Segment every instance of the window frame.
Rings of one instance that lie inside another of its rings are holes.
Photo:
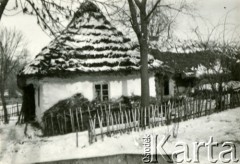
[[[98,101],[108,101],[110,97],[110,91],[109,93],[110,90],[109,83],[105,82],[100,82],[102,83],[95,83],[94,86],[94,96],[96,100],[97,98],[97,91],[96,86],[99,85],[100,85],[100,100]],[[104,98],[106,95],[104,95],[103,91],[106,91],[107,90],[107,94],[108,92],[107,96],[107,100],[104,100]],[[103,89],[103,85],[107,85],[107,89],[105,89]]]

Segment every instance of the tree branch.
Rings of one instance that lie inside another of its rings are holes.
[[[40,18],[40,19],[42,22],[47,28],[54,37],[55,35],[55,33],[51,28],[45,21],[44,19],[39,13],[32,2],[30,0],[26,0],[31,6],[32,8],[35,12],[38,18]]]
[[[159,3],[160,5],[161,0],[158,0],[155,4],[151,11],[148,13],[146,19],[148,20],[151,15],[156,9],[158,5]]]
[[[132,26],[138,38],[141,38],[141,32],[137,19],[137,13],[135,5],[134,6],[133,0],[128,0],[129,5],[129,9],[131,14],[132,21],[131,19],[132,23]]]
[[[9,0],[0,0],[0,21],[1,21],[2,16],[7,4]]]

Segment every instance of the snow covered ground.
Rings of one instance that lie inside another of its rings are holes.
[[[122,135],[118,134],[111,137],[105,137],[103,142],[99,137],[98,141],[89,146],[87,132],[78,133],[79,145],[80,146],[76,147],[76,133],[52,137],[40,137],[40,131],[32,127],[28,126],[28,136],[24,136],[24,131],[25,125],[21,125],[15,126],[15,121],[12,120],[10,125],[0,125],[0,163],[2,164],[29,163],[54,160],[100,156],[122,153],[139,153],[143,154],[144,150],[143,143],[143,137],[147,134],[158,134],[160,139],[164,135],[171,133],[172,126],[164,126],[139,132],[133,132],[129,134],[124,134]],[[179,124],[179,129],[177,138],[170,137],[170,138],[164,146],[167,153],[171,153],[175,150],[180,150],[175,148],[175,143],[180,142],[186,142],[189,146],[190,159],[193,153],[192,143],[201,141],[208,142],[211,135],[214,141],[222,144],[223,142],[230,141],[236,145],[237,158],[240,158],[240,108],[235,108],[223,112],[200,118],[183,122]],[[207,148],[200,148],[200,158],[199,156],[200,163],[205,164],[210,163],[207,158]],[[219,152],[227,149],[221,147],[222,146],[214,147],[214,158],[218,158]]]

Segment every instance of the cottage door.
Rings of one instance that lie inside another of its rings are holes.
[[[23,97],[23,107],[24,119],[26,122],[30,121],[34,121],[35,117],[35,100],[34,96],[35,94],[33,85],[31,85],[33,84],[29,85],[25,87],[24,86],[23,92],[24,90]]]

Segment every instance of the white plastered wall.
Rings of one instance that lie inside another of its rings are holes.
[[[139,97],[141,94],[141,84],[140,75],[135,74],[137,75],[121,76],[81,76],[74,78],[62,79],[64,78],[45,78],[40,80],[34,79],[30,79],[26,82],[29,84],[33,84],[35,89],[35,96],[36,112],[37,120],[40,121],[43,113],[59,101],[70,97],[77,93],[81,93],[84,97],[90,100],[94,100],[95,96],[95,92],[94,85],[100,83],[108,83],[109,87],[109,99],[117,99],[123,95],[126,96],[138,95]],[[150,96],[154,97],[156,96],[155,85],[155,80],[153,75],[150,75],[149,79],[150,89]],[[40,106],[38,106],[38,87],[40,87]]]

